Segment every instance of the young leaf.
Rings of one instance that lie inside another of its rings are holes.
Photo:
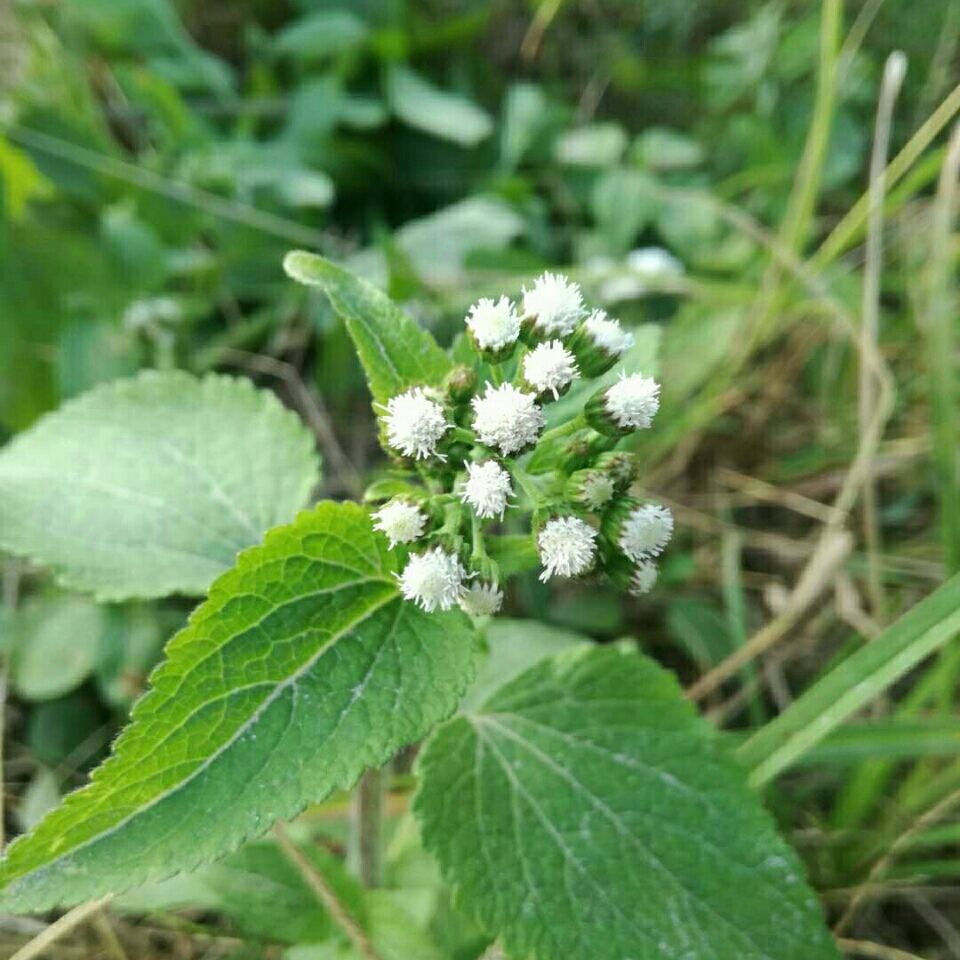
[[[131,724],[117,741],[111,758],[93,774],[91,784],[71,795],[30,834],[14,843],[0,867],[0,911],[31,911],[84,900],[188,869],[218,857],[337,788],[349,787],[366,767],[380,764],[401,746],[419,738],[454,709],[473,672],[477,643],[465,617],[458,613],[426,615],[399,597],[385,540],[373,532],[368,516],[356,505],[325,503],[269,533],[262,545],[241,553],[236,566],[213,584],[209,598],[168,645],[165,662],[153,674],[150,692],[133,709]]]
[[[293,517],[303,507],[318,478],[318,462],[310,432],[269,393],[257,390],[249,381],[213,375],[201,380],[180,372],[147,372],[137,377],[101,386],[61,407],[0,450],[0,547],[53,567],[64,586],[94,592],[100,600],[163,596],[171,593],[202,594],[215,577],[231,566],[239,551],[259,541],[266,530]]]
[[[539,663],[493,695],[480,711],[457,716],[434,732],[419,762],[422,784],[414,805],[428,846],[457,890],[459,903],[500,937],[507,955],[552,960],[580,957],[603,960],[660,956],[706,960],[833,960],[838,954],[794,853],[780,840],[738,767],[705,722],[696,716],[672,677],[648,659],[611,647],[571,650]]]
[[[342,317],[355,344],[375,401],[383,405],[392,397],[413,385],[438,385],[451,367],[451,362],[429,333],[421,328],[384,294],[365,281],[320,256],[295,250],[285,257],[284,268],[290,277],[302,283],[322,287],[338,314]]]

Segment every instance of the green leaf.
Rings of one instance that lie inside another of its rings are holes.
[[[473,147],[489,136],[493,129],[493,122],[487,113],[464,96],[440,89],[419,74],[404,66],[396,65],[391,68],[388,75],[388,94],[393,111],[400,120],[412,127],[465,148]]]
[[[284,267],[289,276],[301,283],[322,287],[338,314],[342,317],[355,344],[375,401],[382,404],[412,385],[438,385],[451,367],[451,362],[429,333],[421,328],[383,293],[370,284],[324,258],[307,252],[296,251],[285,256]]]
[[[310,432],[270,394],[256,389],[249,381],[213,375],[200,380],[183,373],[147,371],[135,378],[101,386],[59,408],[0,450],[0,547],[52,567],[65,587],[94,592],[99,599],[164,596],[171,593],[202,594],[215,577],[231,566],[238,552],[259,541],[266,530],[291,518],[304,505],[318,478],[318,462]]]
[[[739,757],[751,771],[751,782],[759,785],[767,782],[793,763],[844,721],[866,705],[924,659],[960,634],[960,577],[959,573],[914,607],[877,637],[851,655],[810,688],[787,709],[758,732],[739,749]]]
[[[462,906],[500,937],[507,955],[550,960],[667,957],[713,960],[820,960],[839,956],[795,855],[779,837],[739,769],[707,723],[696,716],[672,676],[648,659],[610,647],[570,651],[541,662],[495,694],[480,711],[454,718],[433,734],[418,763],[423,782],[413,807],[423,827],[425,845],[436,855]]]
[[[239,556],[237,566],[214,583],[209,596],[167,647],[165,662],[153,673],[150,692],[133,708],[132,721],[88,786],[69,796],[34,832],[12,844],[0,870],[0,911],[31,911],[84,900],[189,869],[220,856],[338,788],[348,788],[366,767],[378,765],[451,713],[473,673],[476,642],[466,617],[457,613],[427,615],[399,597],[386,541],[372,531],[368,515],[356,505],[323,503]]]
[[[27,700],[46,700],[60,697],[81,685],[95,668],[106,623],[104,610],[88,598],[66,594],[58,596],[31,598],[15,615],[12,625],[14,644],[12,662],[12,678],[17,692]]]
[[[534,620],[524,620],[498,617],[491,620],[485,632],[488,653],[479,668],[475,679],[460,707],[468,712],[480,707],[495,691],[514,679],[536,663],[571,647],[591,643],[585,636]]]
[[[250,843],[219,862],[207,865],[194,872],[137,888],[114,901],[114,905],[129,913],[147,913],[186,908],[213,910],[230,918],[240,932],[251,939],[288,944],[321,942],[340,932],[299,872],[274,842],[264,840]],[[314,844],[301,844],[301,851],[334,890],[339,900],[356,920],[365,920],[361,889],[340,861]]]

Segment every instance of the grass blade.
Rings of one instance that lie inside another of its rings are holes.
[[[960,630],[960,575],[956,575],[909,611],[874,640],[853,654],[813,686],[778,717],[755,734],[739,750],[740,757],[751,770],[750,779],[755,786],[763,785],[793,763],[816,743],[929,655],[952,639]]]

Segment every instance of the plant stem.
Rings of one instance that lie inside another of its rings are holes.
[[[858,422],[862,434],[867,431],[877,403],[878,386],[875,373],[867,359],[879,346],[880,304],[880,277],[882,265],[883,205],[886,187],[885,172],[894,107],[906,68],[906,60],[902,53],[896,52],[887,58],[877,110],[874,141],[870,164],[868,227],[863,287],[862,316],[860,334]],[[862,523],[868,562],[868,593],[873,617],[879,624],[884,622],[884,605],[880,566],[880,535],[876,483],[871,476],[864,481],[862,496]]]
[[[367,960],[380,960],[366,933],[340,900],[331,886],[299,848],[292,842],[281,824],[277,823],[274,827],[274,833],[281,851],[296,868],[313,893],[328,912],[333,920],[344,932],[358,953]]]
[[[13,955],[9,960],[35,960],[40,957],[55,943],[93,916],[111,899],[109,895],[101,899],[87,902],[79,905],[62,916]]]
[[[540,488],[534,479],[515,463],[511,467],[512,476],[517,482],[524,493],[531,502],[535,511],[545,505],[546,501]]]
[[[354,791],[352,801],[352,843],[351,856],[362,883],[369,888],[379,887],[382,882],[382,861],[385,775],[382,769],[370,769],[361,778]]]

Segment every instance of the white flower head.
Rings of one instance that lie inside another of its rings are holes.
[[[637,565],[631,578],[629,592],[636,597],[647,593],[652,589],[656,582],[658,577],[658,569],[655,563],[650,560],[641,560]]]
[[[438,547],[429,551],[411,556],[402,573],[395,575],[399,582],[401,591],[405,599],[413,601],[428,612],[451,609],[459,600],[463,590],[464,569],[458,558]]]
[[[481,463],[466,463],[468,477],[461,495],[462,500],[473,508],[479,518],[488,519],[498,516],[502,519],[507,505],[508,498],[514,494],[509,473],[493,460],[488,460]]]
[[[534,394],[525,392],[507,382],[496,388],[488,382],[483,396],[476,396],[471,400],[474,411],[474,429],[481,442],[487,446],[498,447],[503,455],[507,456],[535,442],[544,424],[544,417]]]
[[[373,515],[375,519],[374,528],[383,532],[387,537],[391,548],[403,543],[410,543],[422,536],[428,521],[427,516],[414,504],[406,500],[396,499],[389,502]]]
[[[674,527],[673,515],[669,509],[654,503],[646,503],[633,509],[621,525],[618,545],[625,555],[634,561],[639,562],[660,555],[672,536]]]
[[[578,284],[569,282],[567,278],[559,274],[546,272],[534,282],[532,289],[523,291],[522,311],[525,316],[533,317],[535,329],[540,333],[547,336],[565,336],[571,333],[578,323],[584,311],[582,294]]]
[[[622,356],[634,343],[634,337],[632,333],[623,330],[618,320],[609,318],[605,310],[598,309],[591,312],[584,323],[586,331],[597,346],[606,353],[618,357]]]
[[[490,616],[496,614],[501,608],[503,601],[503,592],[496,584],[477,581],[464,589],[458,601],[461,610],[472,616]]]
[[[489,298],[482,298],[470,308],[465,322],[480,349],[496,352],[504,349],[517,341],[520,333],[520,318],[510,300],[504,295],[496,302]]]
[[[548,521],[540,532],[537,541],[541,561],[544,567],[539,579],[544,582],[552,576],[575,577],[587,572],[593,565],[596,555],[596,543],[597,533],[587,522],[575,517],[558,517]]]
[[[437,445],[443,435],[452,426],[446,420],[442,406],[428,396],[423,387],[415,387],[390,399],[384,417],[389,445],[404,455],[421,459],[437,454]]]
[[[567,387],[571,382],[579,377],[579,372],[574,355],[565,348],[560,340],[551,340],[540,344],[523,358],[523,375],[526,382],[535,388],[539,394],[550,391],[556,400],[559,396],[559,391]]]
[[[621,429],[648,429],[659,408],[660,400],[660,385],[652,378],[648,378],[639,373],[628,375],[621,371],[620,379],[606,391],[605,409]]]

